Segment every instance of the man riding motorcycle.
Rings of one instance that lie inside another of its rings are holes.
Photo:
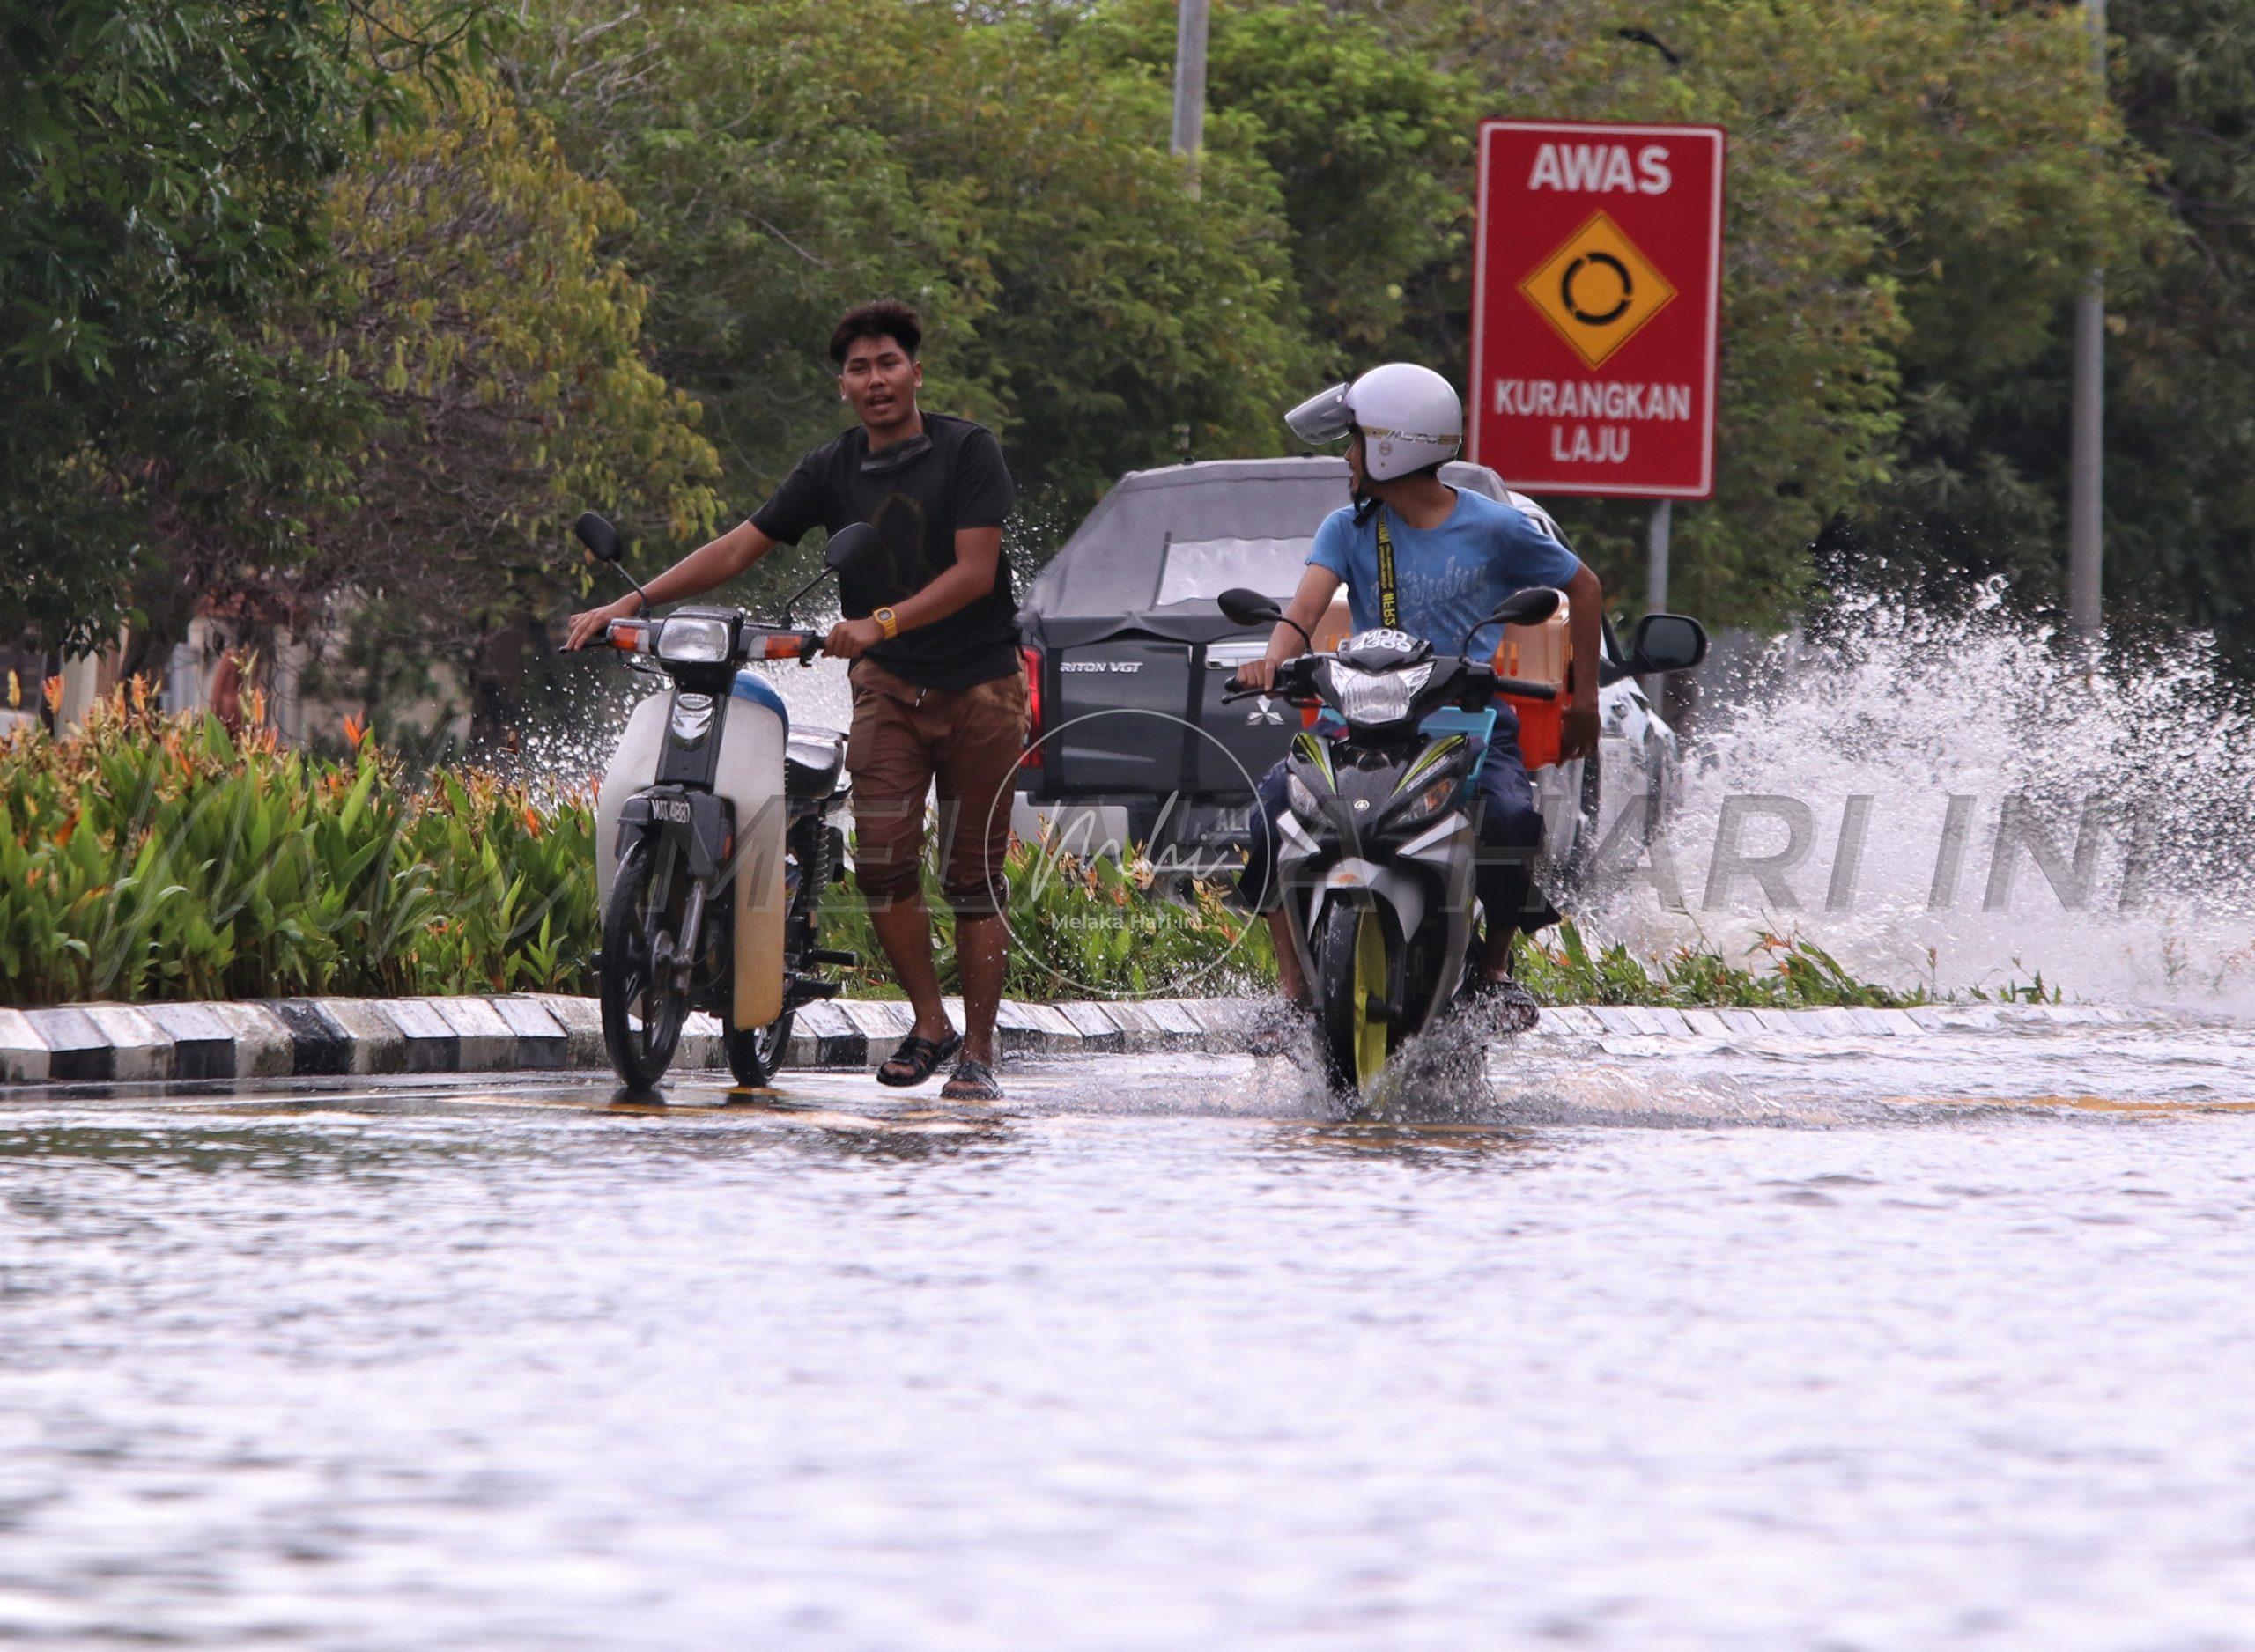
[[[1445,378],[1420,365],[1394,362],[1320,394],[1287,414],[1287,425],[1314,446],[1346,438],[1353,502],[1330,515],[1318,532],[1303,576],[1262,657],[1238,668],[1238,687],[1272,690],[1280,662],[1298,653],[1343,581],[1355,630],[1394,627],[1448,653],[1484,659],[1497,648],[1500,628],[1483,623],[1505,598],[1533,586],[1562,588],[1571,602],[1571,703],[1563,723],[1562,760],[1595,751],[1602,587],[1572,552],[1508,504],[1447,486],[1437,475],[1462,443],[1463,404]],[[1530,913],[1531,877],[1544,828],[1519,750],[1516,713],[1499,703],[1497,726],[1478,775],[1480,861],[1475,887],[1487,917],[1476,992],[1490,999],[1513,1030],[1532,1026],[1537,1013],[1533,997],[1511,977],[1512,940]],[[1242,887],[1247,903],[1267,914],[1275,941],[1280,990],[1288,1003],[1305,1010],[1311,998],[1275,886],[1276,821],[1287,804],[1286,765],[1281,761],[1260,781]]]

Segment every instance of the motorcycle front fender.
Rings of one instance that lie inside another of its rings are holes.
[[[1415,936],[1424,918],[1427,901],[1423,881],[1405,868],[1349,856],[1333,864],[1312,889],[1305,925],[1307,934],[1319,932],[1326,910],[1341,899],[1378,903],[1393,911],[1398,935]]]

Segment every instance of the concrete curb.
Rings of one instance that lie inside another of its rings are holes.
[[[324,1076],[602,1069],[607,1066],[595,1000],[548,993],[489,998],[311,999],[239,1003],[99,1004],[0,1010],[0,1084],[203,1080]],[[1971,1004],[1906,1009],[1724,1010],[1564,1007],[1546,1010],[1534,1037],[1590,1042],[1626,1053],[1666,1039],[1783,1043],[1913,1038],[1937,1032],[2126,1024],[2143,1019],[2137,1012],[2115,1007]],[[1242,1053],[1260,1001],[1201,999],[1121,1002],[1003,1003],[997,1023],[1005,1058],[1161,1052]],[[861,999],[817,1003],[798,1013],[785,1065],[801,1068],[871,1068],[889,1057],[911,1024],[905,1002]],[[711,1015],[692,1015],[674,1065],[684,1071],[724,1068],[720,1025]],[[949,999],[950,1012],[960,1024],[960,1001]]]

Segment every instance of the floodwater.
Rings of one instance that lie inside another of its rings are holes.
[[[1150,1058],[1012,1068],[1005,1108],[953,1109],[833,1074],[755,1105],[685,1085],[669,1109],[617,1108],[592,1080],[396,1081],[320,1092],[0,1096],[0,1641],[39,1646],[564,1648],[2228,1648],[2255,1643],[2255,1090],[2241,1026],[2177,1018],[2109,1029],[2036,1028],[1866,1043],[1556,1046],[1495,1058],[1485,1082],[1345,1121],[1276,1063]]]

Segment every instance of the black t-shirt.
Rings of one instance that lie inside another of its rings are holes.
[[[887,554],[841,576],[841,610],[850,619],[906,600],[956,562],[954,536],[958,529],[1001,527],[1013,503],[1013,488],[997,439],[972,421],[927,412],[922,417],[928,444],[913,439],[870,456],[866,431],[858,425],[808,454],[750,520],[771,538],[793,544],[817,525],[833,534],[855,522],[876,527]],[[994,587],[956,613],[872,646],[866,656],[905,679],[928,688],[957,690],[1019,671],[1015,604],[1007,556],[998,556]]]

